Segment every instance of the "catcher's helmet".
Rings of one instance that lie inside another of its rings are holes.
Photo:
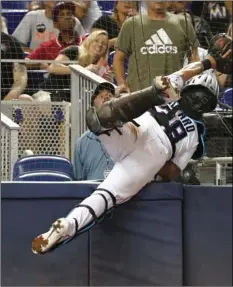
[[[205,73],[200,74],[200,75],[193,77],[186,82],[185,85],[181,91],[181,98],[179,102],[181,108],[187,116],[196,120],[201,120],[203,113],[207,113],[212,111],[216,108],[219,92],[219,86],[216,78],[213,74]]]
[[[55,22],[57,21],[57,17],[60,11],[61,10],[66,9],[70,10],[73,14],[74,17],[75,15],[75,4],[72,2],[67,2],[63,1],[65,2],[57,2],[53,9],[53,21]]]
[[[94,101],[97,96],[98,96],[100,92],[104,90],[108,90],[114,97],[115,93],[115,89],[114,85],[109,82],[103,82],[98,85],[94,91],[94,92],[91,98],[91,106],[95,105],[94,104]]]

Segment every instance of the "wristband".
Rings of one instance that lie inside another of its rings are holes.
[[[212,67],[211,61],[208,59],[204,59],[206,60],[201,61],[202,65],[203,65],[204,71],[211,69]]]

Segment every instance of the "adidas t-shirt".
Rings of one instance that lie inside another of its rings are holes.
[[[151,85],[153,78],[160,75],[168,75],[182,68],[184,60],[184,57],[189,46],[197,47],[199,43],[192,25],[188,22],[186,22],[184,16],[167,13],[167,16],[165,20],[152,20],[146,15],[140,15],[127,19],[123,25],[119,35],[116,47],[117,48],[127,54],[129,58],[128,71],[128,78],[127,80],[131,91],[134,91],[145,88]]]

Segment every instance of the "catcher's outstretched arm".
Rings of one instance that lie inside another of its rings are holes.
[[[201,63],[201,61],[199,62],[194,62],[189,64],[180,70],[174,73],[175,74],[180,76],[183,78],[184,82],[195,76],[200,74],[201,73],[205,70],[205,68],[203,64],[203,60]],[[210,56],[209,55],[207,59],[210,61],[210,66],[209,68],[215,69],[215,60]]]
[[[223,73],[227,74],[231,73],[232,55],[232,39],[228,37],[224,34],[220,34],[218,35],[217,35],[211,40],[211,44],[209,48],[210,53],[206,58],[205,60],[198,62],[191,63],[174,74],[180,75],[183,78],[184,82],[208,69],[215,69],[220,72]]]

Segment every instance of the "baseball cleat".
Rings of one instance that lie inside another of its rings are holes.
[[[48,232],[42,234],[35,238],[32,242],[32,250],[34,254],[42,254],[52,249],[57,245],[60,245],[60,243],[72,237],[68,235],[69,221],[65,218],[60,218],[55,221],[52,225]]]

